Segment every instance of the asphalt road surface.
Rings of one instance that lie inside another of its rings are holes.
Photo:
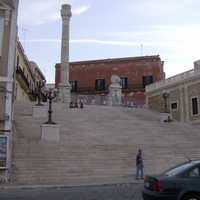
[[[106,185],[98,186],[90,186],[58,188],[48,188],[26,189],[12,189],[0,190],[0,200],[142,200],[141,193],[142,188],[142,184],[129,183],[125,183],[123,184]]]

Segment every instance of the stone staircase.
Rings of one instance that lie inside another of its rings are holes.
[[[174,122],[161,124],[159,121],[159,114],[145,109],[141,109],[99,106],[86,106],[83,110],[79,109],[71,109],[65,112],[60,104],[54,104],[53,112],[53,120],[61,125],[61,139],[59,144],[47,143],[40,140],[41,136],[40,125],[48,119],[32,119],[32,104],[23,104],[18,102],[15,106],[15,114],[14,119],[15,129],[13,141],[13,163],[12,184],[19,184],[33,185],[37,184],[46,185],[52,184],[71,185],[110,183],[128,181],[134,179],[135,169],[135,156],[139,147],[143,149],[144,153],[145,173],[151,174],[160,172],[171,166],[181,162],[186,161],[188,157],[195,159],[200,159],[200,147],[199,143],[200,139],[199,126]]]

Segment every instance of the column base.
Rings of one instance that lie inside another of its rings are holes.
[[[122,102],[121,100],[122,96],[121,87],[120,85],[111,85],[109,88],[108,104],[110,106],[121,106]]]
[[[71,88],[70,84],[60,84],[59,87],[59,92],[57,100],[59,102],[67,104],[67,107],[71,101]]]

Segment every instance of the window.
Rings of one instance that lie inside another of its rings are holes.
[[[197,115],[198,113],[198,99],[199,98],[196,97],[192,98],[192,113],[193,115]]]
[[[198,167],[193,169],[189,172],[189,177],[200,177],[200,172]]]
[[[2,53],[3,40],[4,26],[4,18],[0,17],[0,57]]]
[[[95,82],[95,87],[96,91],[101,91],[105,90],[105,79],[97,79]]]
[[[75,80],[71,80],[73,81],[69,81],[71,86],[71,92],[77,92],[77,90],[78,82]]]
[[[121,83],[122,89],[127,89],[128,87],[128,78],[126,77],[121,77]]]
[[[171,108],[172,110],[176,110],[178,106],[177,107],[177,102],[173,102],[172,104],[171,102]]]
[[[153,76],[143,76],[143,84],[144,88],[145,86],[153,83]]]

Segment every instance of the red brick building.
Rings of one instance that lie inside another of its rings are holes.
[[[87,96],[91,95],[96,96],[107,96],[108,92],[108,88],[111,83],[111,75],[118,75],[121,79],[122,85],[123,103],[132,102],[136,104],[145,104],[145,86],[151,83],[164,79],[165,75],[163,69],[163,62],[158,55],[154,56],[132,57],[111,59],[95,60],[87,61],[71,62],[70,65],[69,76],[70,82],[72,86],[72,93],[79,95],[83,95]],[[56,63],[56,69],[55,82],[56,88],[60,81],[60,77],[61,65]]]

